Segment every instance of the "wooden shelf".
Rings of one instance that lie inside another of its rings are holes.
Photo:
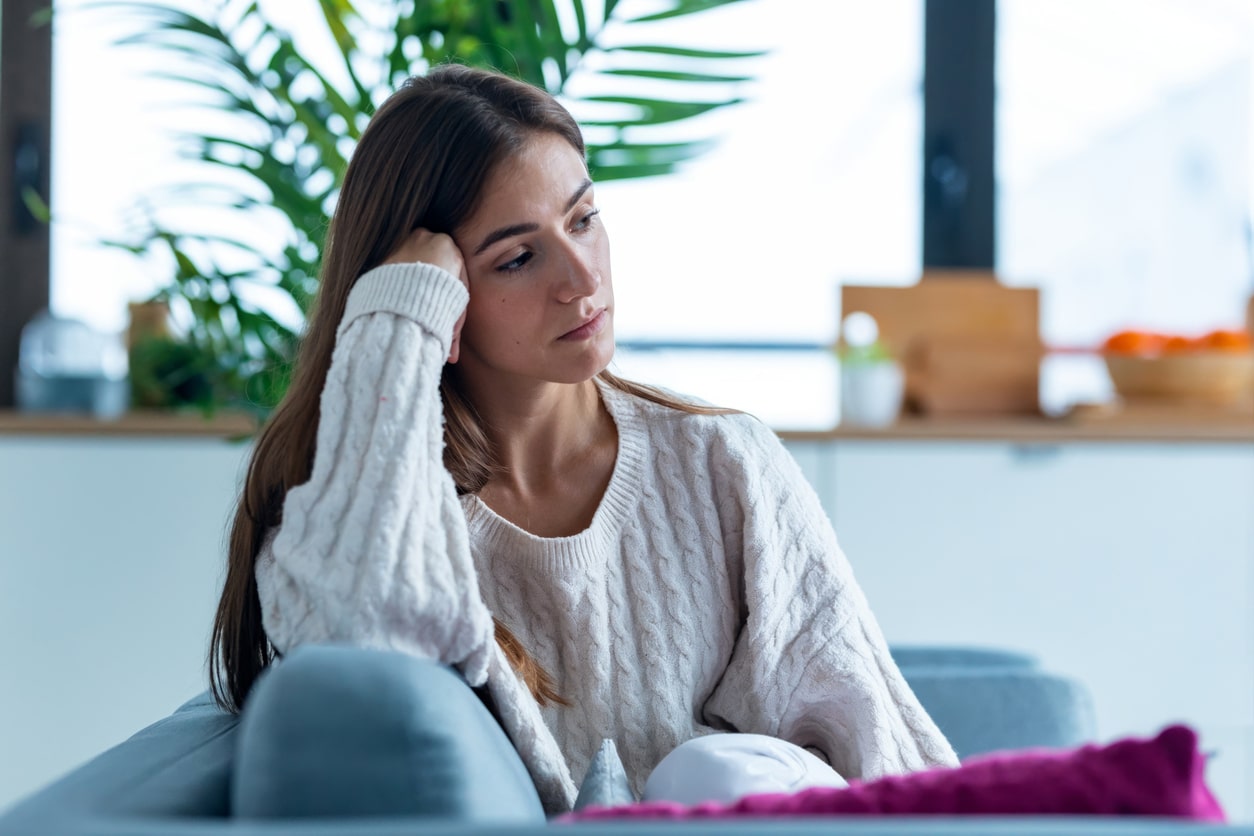
[[[132,412],[115,419],[98,419],[87,415],[39,414],[0,410],[0,435],[45,436],[150,437],[202,437],[230,439],[253,435],[258,427],[255,417],[244,413],[220,413],[209,419],[199,413]]]
[[[1088,413],[1061,418],[1027,416],[922,418],[908,416],[889,428],[873,429],[843,426],[832,428],[776,428],[781,438],[791,441],[927,441],[1039,443],[1047,444],[1079,442],[1223,443],[1254,443],[1254,417],[1244,413],[1223,414],[1129,415]],[[253,416],[242,413],[221,413],[209,419],[197,413],[132,412],[115,420],[100,420],[87,416],[24,413],[0,410],[0,436],[190,437],[235,439],[253,435],[258,427]]]
[[[1082,442],[1195,443],[1254,443],[1254,419],[1244,413],[1203,415],[1190,413],[1149,416],[1080,414],[1057,418],[1041,416],[959,417],[932,418],[906,417],[888,428],[874,429],[842,426],[824,430],[777,429],[784,440],[804,441],[847,440],[870,441],[999,441],[1027,444],[1050,444]]]

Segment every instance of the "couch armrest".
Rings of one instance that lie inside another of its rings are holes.
[[[55,832],[54,823],[96,817],[222,817],[228,814],[230,773],[235,752],[236,717],[219,709],[205,693],[178,708],[173,714],[149,726],[12,807],[0,820],[0,833]]]
[[[545,818],[535,786],[504,731],[461,676],[444,665],[397,652],[345,646],[301,645],[262,675],[244,706],[236,764],[232,777],[232,811],[237,818],[272,819],[413,815],[470,822],[544,823]]]

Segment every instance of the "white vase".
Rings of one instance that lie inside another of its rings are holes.
[[[899,364],[890,360],[864,362],[843,362],[840,369],[841,383],[840,389],[841,395],[840,411],[842,424],[868,427],[887,427],[896,421],[901,409],[904,393],[904,372]]]

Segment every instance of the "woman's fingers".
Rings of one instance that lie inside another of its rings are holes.
[[[385,259],[384,264],[426,263],[440,267],[466,283],[465,264],[461,253],[452,237],[442,233],[434,233],[423,228],[417,228]]]

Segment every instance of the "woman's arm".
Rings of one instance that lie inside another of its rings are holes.
[[[891,658],[884,639],[814,491],[790,455],[767,428],[744,423],[745,432],[730,439],[725,454],[737,461],[724,471],[742,474],[742,484],[729,487],[740,495],[743,520],[744,605],[747,613],[727,670],[704,709],[712,724],[783,738],[821,754],[845,779],[865,779],[958,762],[953,750],[917,700]]]
[[[438,381],[453,341],[454,328],[467,304],[468,291],[453,275],[431,264],[389,264],[370,271],[356,283],[348,300],[322,396],[313,468],[309,481],[287,491],[280,528],[269,533],[255,569],[266,633],[281,653],[303,642],[340,642],[399,650],[460,666],[472,685],[483,683],[493,636],[491,617],[481,599],[470,556],[466,528],[450,476],[442,464],[443,420]]]

